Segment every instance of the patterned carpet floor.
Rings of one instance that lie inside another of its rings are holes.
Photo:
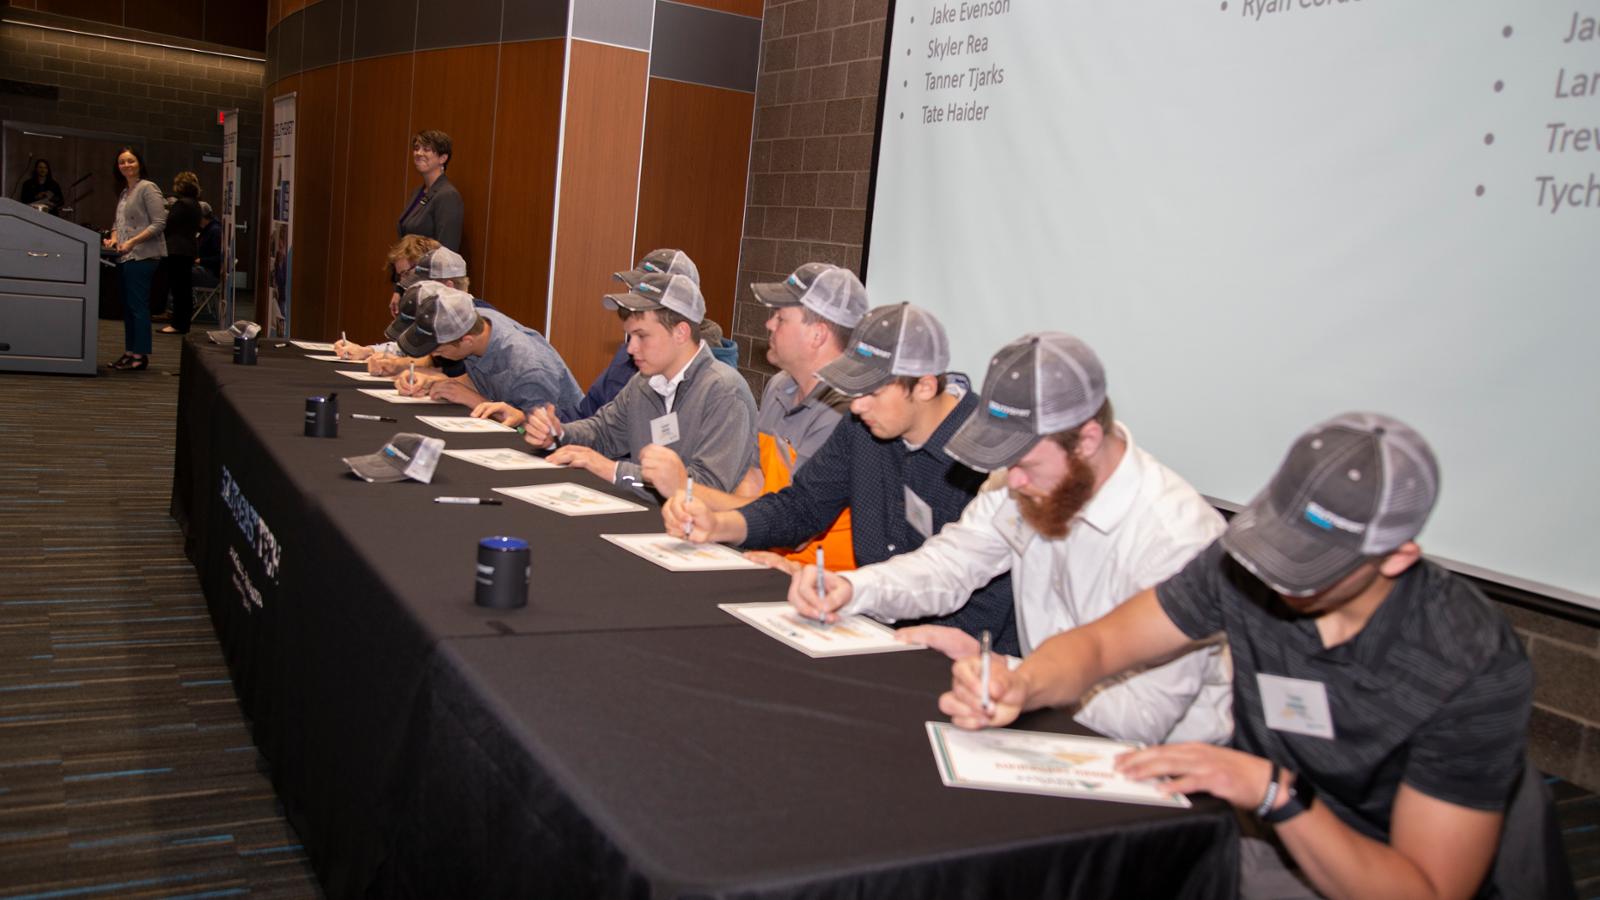
[[[179,338],[157,335],[152,369],[142,373],[104,373],[96,378],[0,374],[6,400],[0,408],[0,715],[0,898],[315,896],[321,894],[296,837],[284,820],[235,699],[196,578],[168,509],[172,474]],[[122,353],[122,329],[117,322],[100,322],[99,359],[106,364]]]

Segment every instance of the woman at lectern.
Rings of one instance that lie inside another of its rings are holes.
[[[48,208],[52,211],[61,206],[64,201],[64,195],[59,184],[53,179],[51,165],[47,160],[41,158],[35,161],[33,170],[18,190],[17,199],[25,205],[48,202]]]
[[[413,136],[411,147],[414,166],[423,179],[423,183],[403,213],[398,224],[398,238],[413,234],[432,238],[453,251],[459,252],[464,211],[464,200],[445,174],[451,156],[452,144],[448,134],[437,130],[425,130]]]
[[[123,299],[125,327],[125,354],[110,367],[118,371],[139,371],[148,368],[151,345],[150,293],[153,277],[166,251],[163,233],[168,215],[162,191],[145,177],[145,167],[141,156],[131,146],[119,150],[116,161],[117,176],[124,186],[118,199],[112,233],[102,241],[104,248],[116,254]]]

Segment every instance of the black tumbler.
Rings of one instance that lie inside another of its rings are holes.
[[[337,437],[339,418],[337,396],[331,394],[327,396],[311,396],[306,398],[304,433],[306,436],[332,438]]]
[[[517,537],[495,536],[480,540],[477,554],[475,603],[482,607],[497,609],[515,609],[526,606],[530,576],[530,552],[528,542]]]
[[[234,346],[233,363],[244,365],[257,365],[257,351],[258,343],[256,337],[247,338],[237,335],[234,339]]]

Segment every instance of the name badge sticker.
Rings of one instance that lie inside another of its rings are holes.
[[[659,445],[668,446],[677,442],[680,437],[678,418],[676,412],[671,412],[651,420],[650,425],[652,442]]]
[[[1320,682],[1259,673],[1257,679],[1266,724],[1272,729],[1332,740],[1335,734],[1331,713],[1324,684]]]
[[[907,484],[904,488],[904,501],[906,520],[914,529],[926,539],[933,535],[933,515],[930,505],[919,496]]]

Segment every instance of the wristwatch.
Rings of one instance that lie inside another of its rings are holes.
[[[1277,825],[1286,822],[1309,809],[1314,801],[1316,793],[1314,786],[1304,773],[1297,773],[1289,789],[1287,800],[1277,810],[1270,810],[1260,815],[1261,820],[1268,824]]]

